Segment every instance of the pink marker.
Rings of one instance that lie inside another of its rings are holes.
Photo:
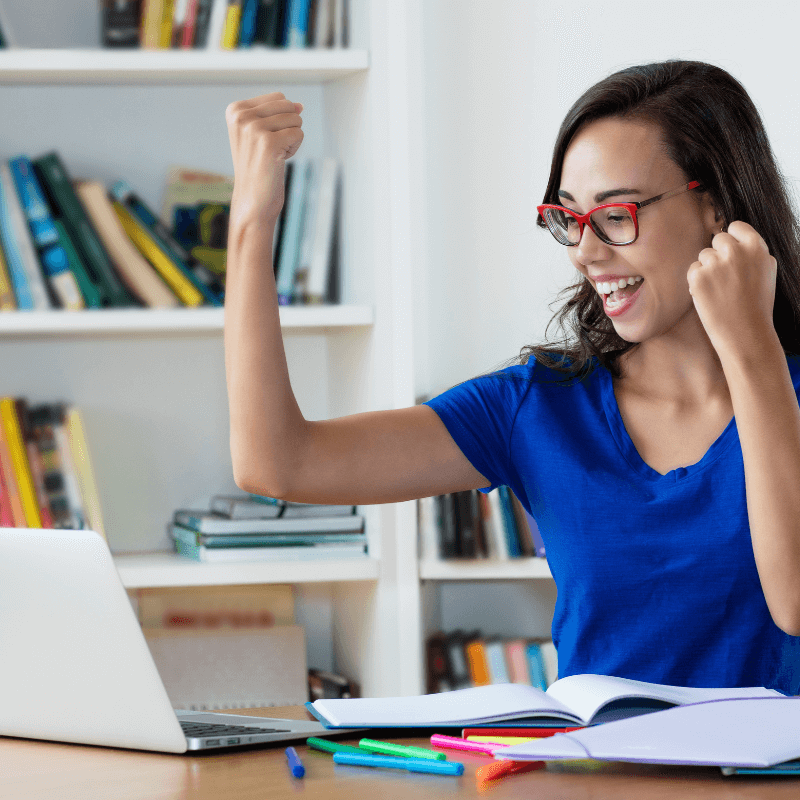
[[[480,754],[492,755],[495,750],[505,746],[501,744],[468,741],[464,739],[440,734],[433,734],[431,737],[431,745],[440,747],[482,753]]]

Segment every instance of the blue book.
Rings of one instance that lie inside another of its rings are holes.
[[[112,197],[126,207],[129,212],[143,225],[183,274],[203,296],[207,303],[216,306],[223,306],[223,299],[196,277],[187,263],[188,255],[185,250],[173,237],[157,216],[133,190],[127,182],[122,179],[113,184],[110,190]]]
[[[507,486],[503,485],[499,487],[500,506],[502,510],[503,526],[506,536],[510,558],[517,558],[521,556],[521,551],[519,543],[519,538],[513,512],[510,490]]]
[[[505,683],[511,683],[508,671],[505,656],[505,650],[504,643],[499,640],[493,640],[485,643],[485,650],[492,684]]]
[[[284,226],[281,242],[276,280],[279,304],[284,305],[291,304],[293,297],[295,276],[299,262],[301,238],[305,208],[306,190],[308,174],[311,164],[307,161],[300,161],[295,163],[288,196],[285,200],[286,208]]]
[[[307,42],[307,34],[310,0],[288,0],[287,17],[287,27],[286,46],[290,48],[298,48],[305,47]]]
[[[23,310],[33,310],[35,306],[25,270],[20,253],[10,214],[8,199],[8,193],[16,191],[13,185],[13,179],[7,164],[0,164],[0,237],[2,237],[5,255],[18,309]]]
[[[547,684],[544,669],[544,664],[539,644],[535,642],[529,642],[526,648],[526,652],[529,668],[529,677],[533,686],[546,692]]]
[[[256,23],[259,0],[244,0],[241,16],[238,46],[240,48],[250,48],[254,40],[256,29]]]
[[[53,287],[65,307],[76,307],[84,305],[83,297],[71,268],[67,253],[60,241],[60,236],[43,191],[29,158],[23,155],[9,160],[9,167],[13,176],[21,206],[27,218],[33,242],[39,253],[40,261],[46,275],[54,280]]]

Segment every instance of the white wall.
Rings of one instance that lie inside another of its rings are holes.
[[[779,163],[795,184],[800,174],[800,97],[796,90],[800,4],[789,0],[755,3],[743,0],[646,0],[635,3],[599,3],[586,0],[558,3],[535,0],[427,0],[423,5],[424,131],[423,156],[425,227],[424,254],[416,280],[420,296],[427,292],[427,302],[418,306],[415,322],[416,393],[436,393],[515,356],[524,344],[543,340],[547,324],[560,304],[548,307],[577,274],[568,261],[566,251],[535,225],[536,205],[542,202],[556,133],[567,110],[586,88],[621,67],[671,58],[701,59],[724,67],[743,83],[761,112]]]

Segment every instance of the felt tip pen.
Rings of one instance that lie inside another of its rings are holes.
[[[306,744],[313,749],[330,753],[343,752],[348,752],[353,753],[362,754],[366,751],[350,745],[342,744],[325,739],[314,737],[310,737],[306,740]]]
[[[412,772],[433,774],[462,775],[464,771],[463,763],[424,759],[397,757],[366,753],[362,755],[347,753],[333,753],[333,760],[336,764],[401,769]]]
[[[385,755],[410,758],[424,758],[436,760],[446,760],[446,754],[437,752],[426,748],[402,745],[366,738],[362,738],[359,742],[359,748],[366,751]]]
[[[438,747],[472,752],[490,755],[496,750],[505,745],[482,743],[469,741],[457,737],[453,737],[440,734],[435,734],[431,736],[431,744]]]
[[[542,761],[525,761],[499,760],[481,767],[476,770],[476,779],[480,782],[498,779],[507,775],[522,773],[540,769],[545,767],[546,762]]]
[[[297,778],[302,778],[305,773],[305,769],[299,758],[299,757],[294,747],[290,746],[285,749],[285,753],[289,764],[292,775]]]

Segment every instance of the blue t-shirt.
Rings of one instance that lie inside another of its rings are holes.
[[[467,381],[426,402],[439,416],[466,457],[491,484],[483,493],[503,484],[509,486],[538,523],[558,592],[551,635],[558,652],[558,677],[584,673],[605,674],[671,685],[702,687],[764,686],[791,695],[800,694],[800,638],[787,635],[773,622],[761,587],[753,553],[746,503],[743,456],[734,418],[698,463],[661,475],[642,460],[626,430],[617,405],[610,372],[595,360],[596,367],[584,380],[558,386],[565,374],[531,361]],[[796,393],[800,384],[800,357],[786,358]]]

